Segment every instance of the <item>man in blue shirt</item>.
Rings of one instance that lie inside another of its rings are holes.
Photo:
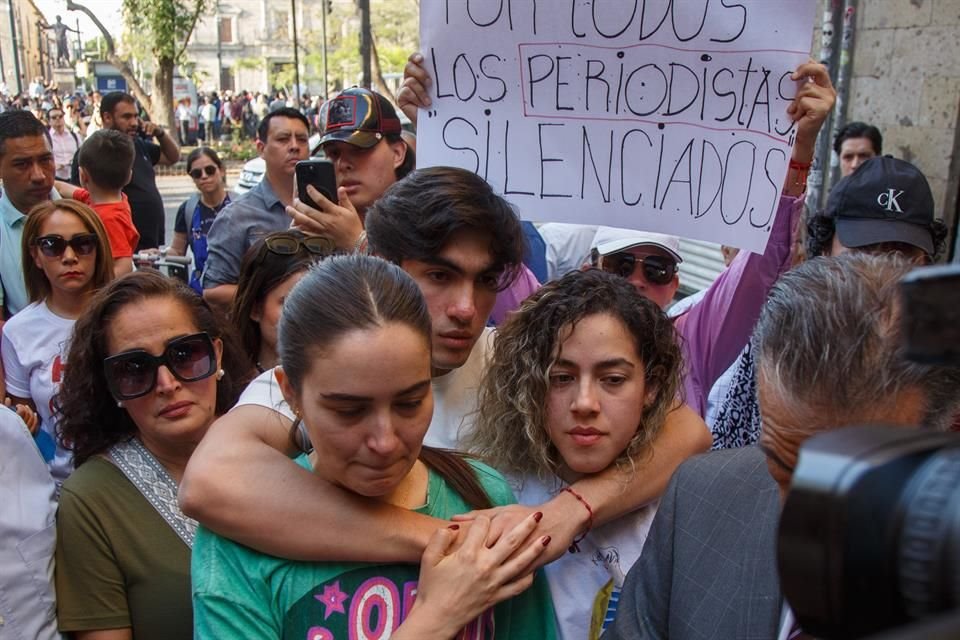
[[[215,218],[208,234],[208,255],[203,274],[204,299],[223,308],[229,307],[235,296],[241,261],[247,249],[260,238],[272,232],[285,230],[291,225],[285,208],[293,201],[293,187],[296,163],[308,157],[309,124],[303,114],[292,108],[284,107],[267,115],[261,122],[258,129],[257,149],[266,166],[265,176],[258,185],[223,209]]]
[[[3,178],[3,193],[0,199],[0,291],[2,291],[3,320],[29,304],[21,264],[21,237],[26,214],[37,204],[50,199],[55,177],[56,164],[48,131],[40,121],[29,111],[12,110],[0,114],[0,174]]]

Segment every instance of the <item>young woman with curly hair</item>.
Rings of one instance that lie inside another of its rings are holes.
[[[196,523],[182,515],[177,505],[178,486],[187,461],[213,420],[233,406],[251,371],[228,326],[186,285],[148,269],[121,277],[96,294],[76,324],[69,352],[69,366],[56,401],[63,441],[72,450],[77,468],[63,486],[57,521],[56,584],[59,628],[79,639],[193,638],[189,565]]]
[[[676,406],[683,360],[673,324],[656,304],[637,292],[625,279],[598,271],[575,272],[548,284],[526,301],[500,330],[491,360],[480,387],[478,415],[471,450],[512,479],[520,504],[542,504],[561,492],[570,492],[594,518],[590,505],[569,484],[615,465],[629,472],[641,468],[670,411]],[[569,639],[598,638],[606,620],[612,620],[624,576],[639,555],[657,507],[654,503],[600,526],[590,529],[574,541],[571,552],[546,566],[561,637]]]
[[[69,341],[75,322],[85,311],[93,294],[113,278],[113,263],[107,234],[98,215],[88,206],[70,198],[39,203],[27,215],[23,229],[21,259],[30,304],[10,319],[3,327],[2,350],[6,386],[13,404],[28,406],[39,414],[40,424],[33,435],[59,486],[73,470],[70,451],[56,444],[57,418],[52,406],[52,399],[59,389],[66,364]]]

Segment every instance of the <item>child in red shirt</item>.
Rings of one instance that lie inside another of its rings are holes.
[[[133,271],[133,255],[139,240],[139,234],[133,223],[131,208],[122,189],[131,180],[135,149],[130,137],[118,131],[107,129],[102,129],[95,132],[84,141],[78,152],[78,160],[81,188],[58,180],[55,185],[58,192],[63,198],[71,198],[89,205],[97,212],[106,230],[113,256],[115,277]]]

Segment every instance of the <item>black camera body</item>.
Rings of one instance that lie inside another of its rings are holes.
[[[805,631],[821,638],[857,638],[901,625],[960,605],[960,435],[891,427],[864,426],[833,430],[814,436],[805,443],[781,517],[778,556],[782,590]]]
[[[885,638],[960,638],[960,615],[932,625],[922,622],[938,615],[960,612],[960,434],[920,429],[865,426],[826,431],[809,439],[803,444],[780,520],[778,562],[782,591],[804,631],[818,638],[859,638],[893,629]],[[917,362],[960,367],[960,265],[916,269],[901,282],[902,319],[907,357]]]

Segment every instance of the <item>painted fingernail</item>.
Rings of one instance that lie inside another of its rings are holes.
[[[542,545],[542,546],[547,547],[551,541],[551,536],[547,535],[549,536],[544,536],[541,541]]]
[[[453,524],[448,526],[448,529],[456,531],[457,530],[460,528],[458,524]]]
[[[539,523],[541,520],[543,516],[542,512],[536,512],[533,517],[534,517],[535,522]]]

